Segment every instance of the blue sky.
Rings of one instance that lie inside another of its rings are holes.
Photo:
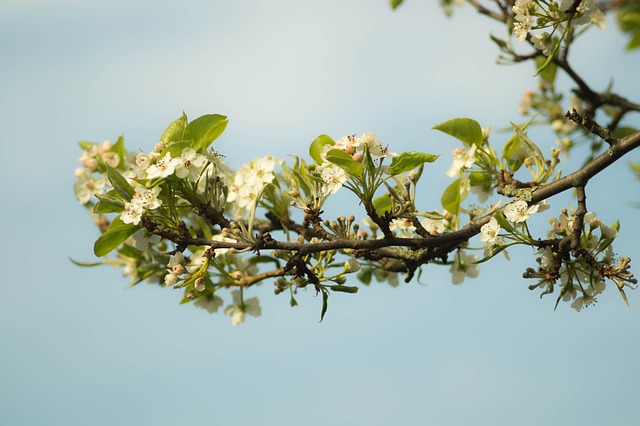
[[[144,284],[129,290],[119,270],[77,268],[68,259],[93,260],[92,247],[98,232],[72,194],[79,140],[102,141],[124,135],[128,150],[150,150],[166,125],[184,111],[192,118],[208,113],[228,114],[231,124],[215,146],[234,167],[260,155],[306,154],[309,142],[323,132],[335,137],[372,130],[395,151],[412,150],[444,154],[426,173],[425,208],[437,209],[454,141],[432,130],[433,124],[464,115],[497,129],[521,119],[515,111],[522,92],[536,84],[526,66],[495,66],[496,50],[488,39],[489,32],[500,36],[503,30],[465,8],[448,21],[433,2],[413,0],[394,13],[384,1],[184,1],[5,1],[0,2],[0,88],[0,143],[5,160],[0,172],[3,277],[0,287],[0,423],[10,425],[167,425],[179,423],[195,425],[354,425],[481,425],[638,424],[637,402],[640,302],[636,292],[630,292],[631,309],[626,308],[615,291],[607,291],[596,306],[577,313],[566,305],[553,312],[554,297],[540,300],[520,274],[535,261],[529,249],[512,250],[510,262],[496,261],[482,265],[480,278],[453,287],[447,269],[428,266],[420,281],[394,288],[378,282],[355,295],[333,295],[325,322],[318,323],[321,301],[310,292],[300,294],[294,310],[266,284],[256,289],[264,315],[233,328],[225,316],[178,304],[180,296],[171,290]],[[620,218],[623,227],[615,250],[637,261],[637,183],[624,164],[618,164],[588,185],[588,206],[609,223]],[[613,77],[619,91],[638,101],[638,53],[622,55],[622,39],[614,27],[585,39],[574,51],[576,65],[599,90]],[[351,203],[348,212],[329,205],[328,212],[361,214],[356,201],[345,194],[340,203]],[[553,206],[555,214],[570,201],[562,196]]]

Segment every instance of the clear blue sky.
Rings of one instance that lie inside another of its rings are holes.
[[[497,129],[520,119],[516,111],[521,92],[536,85],[527,66],[496,67],[496,50],[488,39],[489,31],[501,36],[503,29],[464,9],[448,21],[433,2],[411,0],[394,14],[386,1],[153,1],[5,0],[0,3],[0,142],[3,154],[0,219],[2,226],[0,304],[0,425],[393,425],[567,425],[638,425],[640,296],[630,291],[631,310],[626,308],[615,290],[605,292],[597,306],[577,313],[566,305],[553,312],[554,297],[539,300],[520,275],[534,260],[529,249],[512,250],[511,261],[484,264],[479,278],[454,287],[446,268],[427,267],[421,281],[392,288],[379,282],[355,295],[333,295],[325,322],[318,323],[321,301],[310,292],[301,294],[294,310],[266,284],[254,291],[261,298],[263,316],[234,329],[226,316],[178,304],[180,295],[171,290],[143,284],[130,290],[117,269],[78,269],[67,258],[90,261],[97,231],[72,193],[79,140],[99,142],[124,134],[128,149],[150,150],[167,124],[184,110],[192,118],[209,112],[229,115],[231,124],[215,146],[235,167],[259,155],[306,154],[309,142],[323,132],[335,137],[372,130],[395,151],[414,150],[444,154],[429,172],[424,204],[437,209],[454,141],[430,129],[435,123],[465,115]],[[638,210],[629,206],[637,199],[638,185],[622,162],[588,186],[589,207],[610,223],[619,218],[623,229],[615,250],[631,257],[638,273]],[[638,102],[638,53],[622,56],[622,39],[613,27],[575,49],[576,65],[602,90],[612,76],[619,90]],[[361,213],[355,200],[347,212],[333,207],[333,213]],[[555,214],[568,203],[568,197],[553,205]]]

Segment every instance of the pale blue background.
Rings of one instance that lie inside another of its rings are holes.
[[[180,295],[171,290],[145,284],[129,290],[119,270],[77,268],[67,258],[91,261],[97,231],[71,191],[81,140],[100,142],[124,134],[128,149],[150,150],[165,126],[184,110],[192,118],[207,113],[228,114],[231,124],[215,146],[236,167],[255,156],[306,152],[308,143],[323,132],[335,137],[372,130],[395,151],[416,150],[444,154],[425,177],[425,208],[436,209],[455,141],[430,129],[435,123],[465,115],[497,129],[522,119],[515,113],[522,91],[536,86],[529,65],[498,68],[488,34],[502,35],[504,31],[466,8],[447,21],[434,2],[411,0],[394,14],[385,1],[81,1],[0,1],[0,104],[1,178],[0,425],[392,425],[566,425],[639,425],[640,297],[630,291],[631,310],[625,307],[614,288],[605,293],[596,307],[577,313],[566,305],[553,312],[554,296],[540,300],[520,274],[534,262],[529,248],[512,249],[510,264],[500,260],[483,265],[480,277],[455,288],[446,269],[428,266],[422,280],[394,289],[379,282],[353,295],[332,295],[326,320],[319,324],[320,300],[310,292],[298,295],[299,307],[289,309],[287,296],[274,297],[270,283],[258,288],[264,315],[234,329],[226,316],[178,304]],[[620,217],[623,231],[615,246],[620,255],[631,255],[638,268],[637,183],[622,161],[588,186],[588,206],[609,223]],[[621,92],[638,102],[638,53],[622,56],[622,40],[615,27],[585,39],[575,51],[576,65],[601,91],[612,76]],[[328,212],[362,214],[354,199],[346,194],[347,210],[329,206]],[[556,201],[554,214],[570,200],[562,197]],[[543,133],[540,143],[547,148],[553,138]],[[495,133],[492,140],[499,144],[506,136]],[[542,230],[547,217],[537,218]],[[577,165],[563,164],[569,172]]]

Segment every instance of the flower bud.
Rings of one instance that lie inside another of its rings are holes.
[[[358,261],[354,258],[351,258],[346,261],[344,265],[344,269],[345,273],[350,273],[355,272],[359,270],[361,266]]]
[[[203,277],[200,277],[195,280],[195,288],[196,290],[201,292],[205,290],[205,281]]]

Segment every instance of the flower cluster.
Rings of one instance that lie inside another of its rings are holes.
[[[373,158],[395,157],[398,154],[389,152],[388,147],[378,140],[375,132],[364,132],[359,138],[354,135],[348,135],[338,140],[333,144],[328,144],[324,145],[320,154],[322,162],[318,167],[318,171],[323,182],[321,191],[324,196],[335,194],[349,178],[349,173],[342,167],[327,160],[327,155],[330,150],[340,150],[350,155],[352,160],[356,162],[363,161],[365,151]]]
[[[604,18],[598,8],[595,0],[582,0],[576,8],[572,9],[574,0],[562,0],[559,4],[555,2],[543,2],[535,0],[516,0],[512,8],[514,15],[513,33],[520,41],[524,41],[533,29],[540,29],[548,27],[554,27],[552,33],[546,32],[530,35],[535,48],[542,51],[545,56],[549,55],[557,41],[552,39],[552,34],[560,24],[570,21],[571,25],[581,25],[593,23],[602,29],[605,25]]]
[[[238,209],[249,209],[257,202],[258,198],[264,187],[273,181],[275,177],[273,172],[278,161],[270,156],[254,160],[247,164],[243,165],[236,173],[229,187],[229,193],[227,201],[234,204]]]
[[[532,289],[539,288],[544,291],[540,296],[554,292],[554,284],[560,281],[561,290],[557,301],[572,302],[571,306],[578,311],[596,302],[596,296],[604,291],[606,287],[605,277],[615,281],[621,278],[628,284],[634,283],[632,276],[626,274],[626,268],[618,268],[613,252],[612,243],[617,236],[618,223],[608,227],[594,212],[587,212],[583,217],[583,227],[580,237],[580,246],[578,250],[573,250],[575,257],[569,261],[561,252],[562,248],[553,241],[562,241],[571,237],[574,232],[574,223],[576,216],[564,210],[559,218],[550,219],[551,229],[548,233],[548,238],[551,243],[539,249],[537,261],[538,265],[537,271],[529,267],[524,274],[525,278],[537,278],[541,281],[529,287]],[[618,274],[621,270],[623,275]]]

